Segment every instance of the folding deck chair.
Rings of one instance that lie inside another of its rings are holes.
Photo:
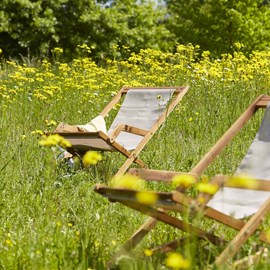
[[[150,139],[166,119],[189,89],[189,86],[181,87],[173,87],[123,87],[107,106],[103,110],[98,117],[104,121],[104,117],[114,108],[116,104],[121,102],[121,98],[126,95],[117,114],[112,124],[107,133],[103,129],[92,132],[77,132],[56,131],[56,133],[62,136],[69,141],[73,146],[66,150],[74,155],[82,156],[86,152],[90,150],[118,152],[127,157],[127,159],[115,175],[118,176],[123,175],[131,164],[134,162],[143,167],[147,166],[138,156]]]
[[[211,242],[225,247],[222,252],[215,260],[215,265],[221,265],[225,263],[233,257],[252,234],[256,231],[270,209],[270,107],[270,96],[261,95],[257,98],[251,104],[210,150],[190,172],[191,174],[200,175],[219,154],[221,151],[250,119],[259,108],[266,108],[266,112],[259,130],[246,155],[238,168],[234,177],[222,175],[215,175],[210,182],[220,188],[214,196],[209,194],[200,192],[195,200],[186,196],[183,192],[185,188],[179,185],[173,192],[148,192],[158,195],[157,201],[151,205],[139,202],[136,198],[137,190],[118,188],[110,188],[103,185],[96,185],[94,190],[110,200],[118,202],[137,210],[151,217],[139,228],[125,244],[121,250],[113,257],[109,263],[113,264],[116,258],[121,254],[129,251],[136,246],[147,233],[156,226],[157,221],[161,221],[174,227]],[[202,215],[213,219],[239,231],[235,237],[228,243],[222,238],[200,228],[193,226],[191,222],[186,222],[170,215],[171,211],[183,213],[183,209],[189,209]],[[142,169],[131,169],[129,173],[137,175],[147,180],[162,180],[167,182],[180,172],[176,172]],[[160,250],[167,251],[176,247],[181,242],[181,238],[157,248]],[[241,173],[244,173],[255,179],[252,185],[244,184],[249,182],[244,178],[239,178]],[[260,240],[270,243],[270,240],[263,231],[260,234]],[[233,179],[243,179],[240,181],[233,181]],[[249,219],[242,219],[249,216]]]

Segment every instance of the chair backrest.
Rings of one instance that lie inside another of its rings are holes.
[[[244,158],[235,173],[235,175],[246,175],[256,179],[270,180],[270,103],[267,107],[260,127]],[[216,210],[236,218],[242,218],[254,214],[259,208],[270,196],[270,192],[235,188],[225,187],[218,191],[208,204],[208,205]]]
[[[147,89],[137,88],[139,89],[133,88],[128,91],[120,108],[109,130],[108,129],[108,134],[112,133],[118,124],[124,124],[132,126],[149,131],[155,124],[166,109],[169,102],[174,92],[175,88],[151,88]],[[125,132],[121,132],[117,138],[116,141],[128,150],[135,149],[140,142],[144,137]]]

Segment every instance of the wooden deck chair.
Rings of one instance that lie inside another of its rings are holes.
[[[125,96],[120,108],[112,124],[107,133],[105,132],[105,128],[92,132],[84,132],[56,131],[56,133],[62,136],[69,141],[73,145],[66,150],[72,154],[81,156],[88,150],[119,152],[128,158],[127,159],[117,173],[118,176],[124,174],[130,165],[134,162],[142,167],[146,167],[146,164],[138,158],[139,154],[151,138],[189,89],[189,87],[173,87],[123,87],[95,120],[101,123],[105,116],[120,102],[122,97]]]
[[[137,210],[151,217],[139,228],[125,244],[121,250],[113,257],[109,263],[113,264],[116,258],[121,254],[134,248],[149,231],[155,227],[157,221],[161,221],[174,227],[216,244],[225,245],[223,252],[216,258],[215,265],[221,265],[225,263],[233,257],[252,234],[257,231],[270,209],[270,147],[270,96],[261,95],[257,98],[251,104],[210,150],[191,171],[192,174],[201,174],[239,131],[243,127],[259,108],[267,108],[260,128],[246,155],[237,170],[235,176],[231,177],[222,175],[217,175],[211,179],[211,183],[221,189],[213,196],[206,193],[199,193],[196,199],[192,199],[183,193],[183,186],[179,186],[172,192],[148,192],[155,194],[158,198],[156,202],[150,205],[138,201],[137,196],[140,191],[117,188],[111,188],[101,185],[96,185],[95,190],[97,192],[113,201],[119,202],[129,207]],[[190,205],[192,212],[197,211],[204,216],[211,218],[239,231],[231,241],[227,243],[222,238],[200,228],[194,227],[191,223],[181,220],[170,214],[172,212],[182,212],[186,208],[190,209]],[[128,172],[138,175],[145,179],[152,180],[163,180],[168,183],[172,177],[180,173],[176,172],[142,169],[133,169]],[[181,242],[181,238],[177,240],[159,247],[158,250],[168,251],[177,246]],[[246,178],[240,178],[240,173],[246,173],[256,181],[251,186]],[[269,243],[269,239],[263,231],[260,235],[260,239]],[[249,217],[248,221],[244,220],[243,217]],[[236,178],[242,181],[234,181]]]

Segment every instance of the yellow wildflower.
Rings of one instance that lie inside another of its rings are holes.
[[[56,126],[56,121],[52,120],[45,120],[47,126]]]
[[[258,188],[258,182],[254,179],[251,177],[247,175],[241,174],[243,175],[234,176],[230,177],[228,181],[228,184],[231,186],[233,186],[241,188],[247,188],[254,189]]]
[[[199,197],[198,200],[199,203],[202,204],[205,202],[205,198],[201,197]]]
[[[190,267],[190,261],[186,259],[184,259],[182,255],[178,253],[170,253],[166,259],[165,263],[167,267],[169,267],[175,269],[186,269]]]
[[[34,130],[36,131],[32,131],[31,134],[35,134],[42,135],[45,133],[41,130]]]
[[[53,134],[48,136],[44,136],[43,135],[42,140],[39,141],[39,145],[44,146],[53,146],[58,145],[64,148],[71,147],[71,143],[63,137],[58,134]]]
[[[51,49],[52,53],[60,54],[63,53],[63,49],[58,47],[55,47],[52,51]]]
[[[12,245],[13,247],[13,244],[11,240],[10,239],[6,239],[5,241],[6,245],[11,247]]]
[[[239,50],[245,46],[241,43],[237,42],[235,43],[234,44],[235,48],[238,50]]]
[[[138,177],[133,175],[127,174],[124,175],[119,177],[112,178],[112,185],[115,187],[119,188],[136,189],[141,189],[143,185],[142,182],[142,180]]]
[[[89,167],[91,165],[96,165],[100,160],[101,162],[102,158],[101,154],[95,151],[89,151],[83,156],[82,160],[83,164],[85,167]]]
[[[56,225],[59,227],[63,226],[62,225],[62,222],[61,221],[57,221]]]
[[[176,187],[180,185],[184,185],[182,186],[187,187],[195,183],[196,181],[195,177],[191,175],[187,174],[179,174],[181,175],[177,175],[172,178],[172,182],[174,187]]]
[[[197,184],[197,188],[200,192],[207,193],[212,195],[216,193],[218,189],[218,186],[210,183],[204,183],[202,182]]]
[[[141,191],[136,193],[136,197],[137,201],[143,204],[145,204],[149,205],[154,204],[156,203],[158,199],[158,195],[157,194],[152,192],[147,192]]]
[[[145,249],[144,252],[145,256],[149,257],[153,255],[153,251],[149,249]]]

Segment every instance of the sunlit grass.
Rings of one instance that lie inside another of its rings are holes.
[[[108,61],[106,65],[101,67],[89,58],[74,59],[70,64],[61,63],[61,50],[57,49],[58,58],[52,63],[47,60],[29,62],[3,61],[0,70],[1,83],[0,90],[0,147],[1,151],[0,174],[0,268],[7,269],[106,269],[106,262],[140,225],[145,220],[145,216],[119,204],[110,202],[92,191],[96,183],[111,183],[112,177],[125,158],[115,153],[102,153],[102,158],[97,154],[84,157],[87,168],[70,166],[59,158],[59,148],[43,147],[38,144],[42,131],[52,131],[58,123],[84,124],[97,115],[123,85],[138,86],[181,85],[191,85],[190,90],[165,123],[140,155],[150,168],[166,170],[190,171],[207,151],[218,139],[258,94],[269,94],[270,58],[269,52],[254,52],[248,59],[240,52],[230,55],[222,55],[219,60],[212,60],[208,52],[202,52],[202,58],[198,61],[199,48],[190,45],[186,46],[180,45],[175,54],[149,50],[144,50],[123,61]],[[169,269],[172,265],[166,265],[166,255],[152,254],[149,250],[157,244],[161,244],[181,236],[181,232],[159,223],[156,229],[145,238],[134,254],[128,255],[119,262],[121,269]],[[258,127],[263,113],[259,112],[253,119],[204,173],[207,178],[217,173],[232,174],[243,157]],[[189,263],[196,269],[202,269],[212,262],[220,250],[208,243],[195,240],[180,248],[175,259],[176,263]],[[225,229],[220,225],[209,222],[203,225],[214,230],[218,234],[234,235],[234,231]],[[173,187],[152,183],[146,183],[143,190],[153,189],[163,191]],[[250,241],[241,252],[245,255],[251,253],[255,248],[254,242]],[[48,138],[40,144],[53,146],[62,140],[58,138]],[[138,198],[145,202],[147,193],[141,192]],[[105,118],[108,126],[113,117],[109,115]],[[205,193],[213,187],[201,186]],[[149,205],[157,198],[150,198]],[[186,178],[187,183],[194,181]],[[140,256],[146,251],[146,257]],[[176,185],[184,179],[177,180]]]

